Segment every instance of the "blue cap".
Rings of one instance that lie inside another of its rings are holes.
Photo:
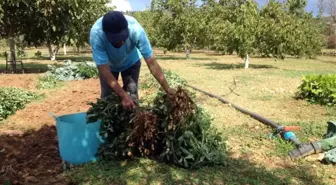
[[[102,24],[103,30],[105,33],[109,42],[113,43],[117,43],[126,40],[129,36],[128,23],[125,17],[122,12],[116,11],[111,11],[104,15],[103,19],[102,20]]]

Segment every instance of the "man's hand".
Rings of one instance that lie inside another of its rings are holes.
[[[132,110],[136,108],[136,105],[133,99],[128,95],[124,97],[122,97],[122,105],[124,109],[128,110]]]
[[[114,91],[121,99],[123,108],[130,110],[134,109],[136,106],[135,102],[134,101],[121,87],[113,76],[111,72],[108,64],[104,65],[102,65],[98,66],[99,72],[103,77],[105,81]]]
[[[177,91],[176,89],[170,88],[165,92],[169,95],[173,95],[171,96],[176,95]]]

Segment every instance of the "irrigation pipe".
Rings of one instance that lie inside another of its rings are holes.
[[[288,140],[295,144],[297,146],[295,147],[300,147],[301,143],[296,137],[296,136],[293,132],[284,130],[280,130],[284,128],[284,126],[279,125],[273,121],[258,114],[250,111],[246,109],[232,103],[225,99],[211,93],[205,91],[196,87],[189,85],[185,85],[191,88],[209,96],[217,99],[223,103],[228,104],[244,114],[248,115],[257,120],[278,130],[278,131],[281,131],[281,133],[284,137],[284,139]]]

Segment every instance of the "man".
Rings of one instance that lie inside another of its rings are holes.
[[[175,93],[175,90],[170,88],[166,80],[161,68],[154,57],[153,52],[145,31],[135,18],[123,14],[117,11],[111,11],[106,14],[97,20],[91,29],[90,34],[90,42],[94,60],[98,68],[101,88],[101,99],[109,95],[114,91],[121,99],[122,104],[125,109],[133,109],[137,106],[134,101],[138,99],[138,82],[141,64],[141,55],[142,55],[151,73],[160,84],[166,93]],[[123,84],[123,89],[118,83],[118,79],[119,73],[121,73]]]

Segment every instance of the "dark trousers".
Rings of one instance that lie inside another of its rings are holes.
[[[112,73],[115,79],[118,80],[119,74],[120,73],[121,73],[121,75],[123,83],[123,88],[134,100],[138,100],[138,85],[139,75],[141,66],[141,62],[140,60],[132,66],[126,70],[121,72],[113,72]],[[110,95],[113,91],[114,92],[112,88],[106,83],[101,74],[99,74],[100,83],[101,89],[101,98],[103,98]]]

